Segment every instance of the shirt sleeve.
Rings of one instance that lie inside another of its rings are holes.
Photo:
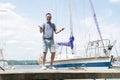
[[[42,28],[43,26],[43,31],[45,28],[45,23],[43,23]]]
[[[53,30],[56,30],[56,26],[53,22],[53,27],[54,25]]]

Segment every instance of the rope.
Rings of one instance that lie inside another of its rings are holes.
[[[99,26],[96,15],[93,5],[91,0],[89,0],[92,11],[94,20],[99,34],[103,47],[105,55],[107,55],[107,54],[104,44],[101,32]]]

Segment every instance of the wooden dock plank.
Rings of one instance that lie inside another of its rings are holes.
[[[120,78],[120,70],[112,69],[84,69],[86,70],[82,69],[67,69],[51,70],[46,70],[34,69],[31,69],[27,70],[12,70],[0,71],[0,80],[33,80],[48,79],[87,79],[100,78],[98,79],[105,78]]]

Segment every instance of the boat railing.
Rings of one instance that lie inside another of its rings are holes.
[[[102,41],[101,40],[97,40],[88,42],[88,44],[86,50],[86,56],[90,56],[88,57],[93,56],[107,56],[104,54],[104,50],[108,51],[107,52],[109,57],[110,53],[110,52],[113,46],[113,44],[111,44],[109,39],[103,39],[104,44],[105,44],[103,48]],[[106,49],[104,49],[104,48],[105,48]]]

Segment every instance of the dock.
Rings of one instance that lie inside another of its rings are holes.
[[[48,79],[53,80],[57,80],[72,79],[101,79],[110,78],[108,79],[116,78],[120,78],[120,69],[105,69],[101,68],[97,69],[93,68],[91,69],[87,68],[89,69],[85,68],[87,69],[66,69],[50,70],[51,69],[46,70],[34,69],[29,69],[23,70],[25,69],[15,70],[6,70],[4,71],[0,70],[0,80],[45,80],[43,79],[50,80]]]

